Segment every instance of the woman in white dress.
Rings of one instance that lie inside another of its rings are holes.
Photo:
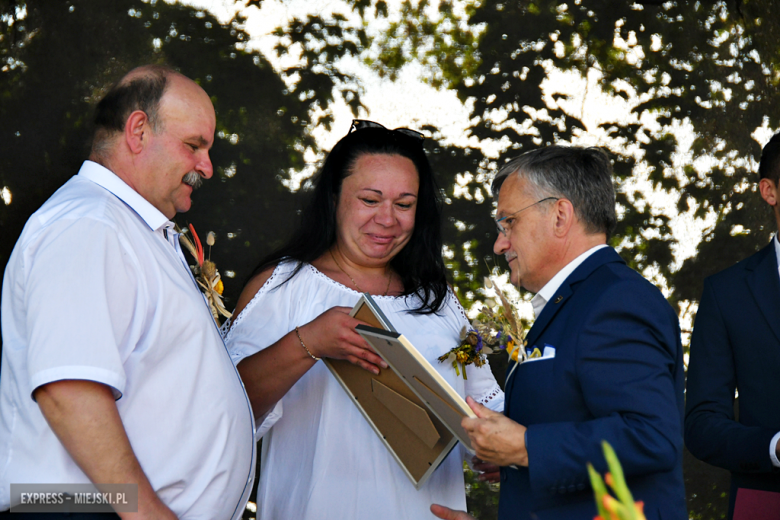
[[[458,344],[460,331],[468,320],[446,280],[442,251],[438,190],[422,145],[423,135],[407,129],[389,130],[375,123],[356,120],[349,132],[330,152],[318,177],[312,200],[302,214],[302,225],[284,248],[265,258],[241,294],[232,323],[226,327],[226,342],[246,387],[258,424],[258,438],[263,435],[257,518],[265,520],[350,519],[409,519],[434,518],[428,509],[432,502],[463,510],[466,506],[462,463],[465,452],[458,444],[418,492],[335,378],[319,360],[323,357],[346,360],[375,373],[387,367],[354,330],[360,322],[347,314],[363,292],[369,292],[387,317],[462,396],[469,395],[494,410],[503,410],[503,395],[488,367],[467,367],[468,380],[457,375],[450,363],[439,363],[437,358]]]

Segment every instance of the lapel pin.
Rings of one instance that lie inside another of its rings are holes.
[[[556,304],[560,303],[563,299],[563,296],[559,296],[555,299],[554,303]]]

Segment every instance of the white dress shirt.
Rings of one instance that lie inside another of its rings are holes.
[[[432,517],[429,508],[433,502],[464,511],[466,507],[463,467],[464,451],[459,443],[421,488],[417,490],[346,392],[322,362],[318,362],[288,390],[258,429],[259,434],[267,430],[262,445],[262,467],[258,489],[257,520],[415,520]],[[361,294],[331,279],[307,263],[292,279],[279,286],[294,271],[295,262],[283,262],[238,316],[226,335],[226,343],[235,362],[266,348],[297,326],[304,325],[334,306],[354,307]],[[467,366],[467,380],[456,374],[451,362],[438,362],[438,357],[459,344],[459,332],[469,321],[451,290],[441,310],[435,314],[412,314],[408,312],[418,301],[415,297],[374,296],[374,300],[396,329],[403,333],[461,396],[471,395],[475,400],[496,411],[503,411],[504,396],[487,364],[481,367]]]
[[[92,380],[110,386],[118,399],[116,404],[132,447],[154,490],[180,519],[240,519],[253,481],[255,443],[251,408],[242,385],[208,309],[180,255],[165,236],[175,234],[167,218],[108,169],[87,160],[78,174],[58,190],[28,221],[7,264],[2,291],[2,369],[0,387],[0,511],[10,506],[10,483],[85,483],[90,482],[55,436],[32,397],[35,388],[60,379]]]
[[[600,249],[607,247],[607,244],[600,244],[590,249],[578,256],[557,273],[542,288],[531,300],[534,312],[535,318],[538,318],[550,298],[552,298],[560,286],[578,266],[582,264],[587,258]]]

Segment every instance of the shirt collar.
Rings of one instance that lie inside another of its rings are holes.
[[[156,231],[163,227],[172,229],[173,223],[155,207],[110,170],[95,162],[87,160],[83,164],[78,175],[100,186],[113,194],[138,214],[147,224],[151,229]]]
[[[598,250],[608,246],[605,244],[600,244],[588,250],[577,257],[568,264],[562,269],[549,281],[543,287],[533,298],[531,302],[534,310],[535,318],[540,315],[545,305],[571,273],[590,256]]]

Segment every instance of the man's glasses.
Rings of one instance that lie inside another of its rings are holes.
[[[517,211],[505,216],[495,220],[496,225],[498,232],[506,236],[509,229],[510,229],[512,221],[506,220],[536,205],[546,201],[553,200],[560,200],[556,197],[547,197],[536,202]],[[510,227],[505,227],[502,222],[506,221],[506,223]]]
[[[406,128],[389,129],[378,123],[366,120],[354,119],[348,134],[354,131],[370,128],[382,129],[388,132],[400,134],[404,136],[412,138],[422,143],[425,137],[422,133]]]

